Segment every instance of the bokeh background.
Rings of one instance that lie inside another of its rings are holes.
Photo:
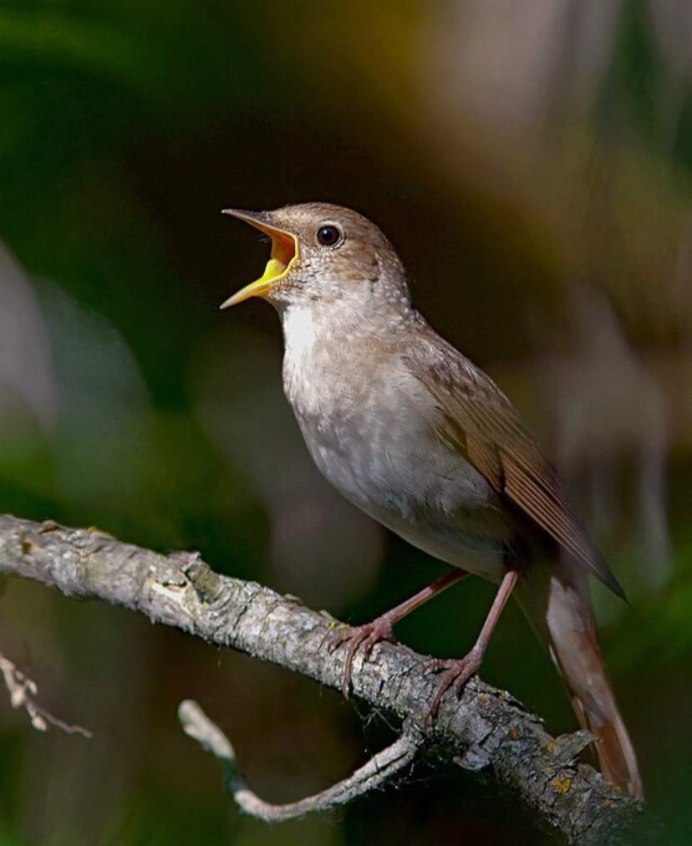
[[[218,213],[224,207],[266,208],[316,198],[355,207],[383,226],[410,269],[416,302],[435,326],[495,377],[556,456],[590,525],[631,597],[629,607],[594,587],[609,665],[640,755],[651,805],[664,821],[661,844],[688,844],[692,835],[692,502],[692,8],[686,0],[438,0],[330,3],[208,0],[1,0],[0,28],[0,511],[102,529],[157,550],[196,549],[219,571],[261,581],[351,621],[365,621],[439,574],[442,567],[369,523],[327,487],[310,463],[280,389],[281,331],[272,309],[257,301],[222,315],[217,304],[262,269],[268,250],[252,231]],[[418,766],[400,785],[331,815],[270,827],[240,816],[223,795],[216,767],[178,730],[175,705],[191,695],[229,731],[251,785],[275,802],[296,799],[345,775],[389,738],[388,722],[299,677],[205,645],[119,609],[61,598],[40,586],[9,579],[0,601],[0,648],[39,683],[42,702],[64,718],[92,728],[94,739],[35,733],[0,695],[0,842],[2,846],[104,844],[272,844],[549,844],[556,840],[489,779]],[[561,682],[513,607],[493,640],[483,676],[517,694],[557,732],[575,727]],[[481,621],[493,588],[472,579],[400,625],[402,640],[435,655],[463,655]]]

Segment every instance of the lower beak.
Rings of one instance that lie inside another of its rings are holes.
[[[231,209],[225,209],[222,213],[233,216],[247,223],[270,237],[272,242],[271,253],[263,274],[260,278],[246,286],[223,302],[220,307],[222,309],[236,305],[252,297],[267,297],[285,277],[299,255],[298,241],[295,236],[268,223],[266,214],[261,212],[253,212]]]

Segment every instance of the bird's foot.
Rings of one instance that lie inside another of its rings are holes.
[[[351,683],[353,662],[358,649],[362,646],[364,659],[368,658],[375,645],[383,641],[395,643],[396,639],[393,630],[393,623],[389,615],[384,614],[370,623],[340,631],[334,637],[330,645],[331,651],[345,644],[349,644],[345,659],[342,683],[342,693],[348,699]]]
[[[459,697],[463,689],[469,680],[479,669],[482,663],[483,653],[473,648],[466,656],[460,659],[433,659],[426,664],[425,672],[442,673],[442,677],[431,701],[427,714],[427,719],[434,719],[437,715],[443,697],[450,688],[455,696]]]

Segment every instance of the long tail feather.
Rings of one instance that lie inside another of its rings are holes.
[[[623,790],[641,799],[643,792],[642,783],[635,752],[619,710],[601,651],[598,643],[586,576],[570,568],[564,561],[550,572],[539,567],[537,572],[527,574],[526,584],[519,588],[519,602],[541,638],[547,643],[550,653],[570,692],[572,703],[580,725],[592,733],[597,739],[595,749],[603,775]]]

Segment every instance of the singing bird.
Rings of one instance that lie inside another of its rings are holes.
[[[347,643],[343,688],[348,692],[353,661],[358,649],[365,659],[379,640],[393,640],[393,626],[408,613],[471,572],[499,585],[493,602],[472,650],[461,660],[435,660],[432,666],[442,674],[429,710],[434,716],[447,689],[458,692],[479,668],[491,635],[509,597],[513,593],[567,684],[579,723],[597,737],[596,750],[604,776],[635,797],[643,795],[636,755],[619,711],[597,639],[588,578],[593,574],[621,597],[624,592],[569,503],[556,469],[523,424],[511,402],[483,371],[435,332],[411,303],[405,268],[384,233],[367,218],[351,210],[327,203],[305,203],[262,212],[224,210],[271,237],[271,255],[263,275],[223,302],[222,309],[256,296],[268,300],[280,314],[284,336],[283,385],[311,456],[322,473],[348,500],[410,543],[452,566],[452,571],[387,613],[338,637],[337,643]]]

